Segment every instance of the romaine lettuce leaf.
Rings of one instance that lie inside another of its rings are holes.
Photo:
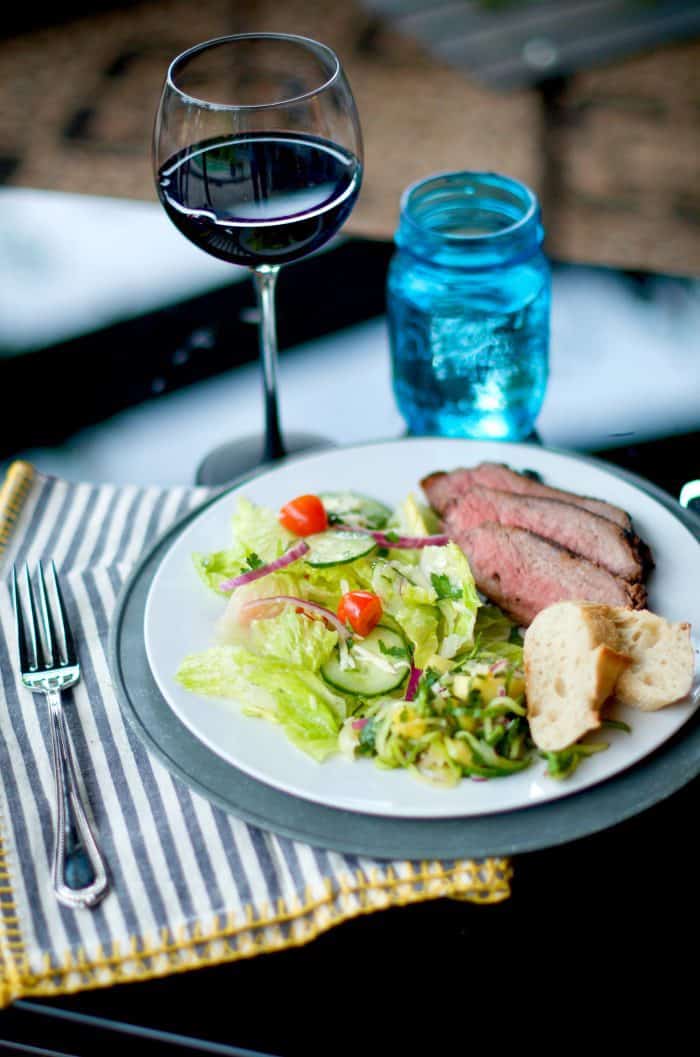
[[[476,616],[480,603],[473,576],[466,557],[456,543],[450,542],[442,547],[426,547],[420,552],[419,567],[424,578],[433,588],[441,618],[439,654],[450,659],[473,644]]]
[[[244,570],[238,547],[233,549],[207,553],[193,553],[192,560],[196,571],[207,587],[219,594],[227,595],[219,589],[220,583],[237,575]]]
[[[497,642],[508,642],[516,625],[497,607],[493,605],[482,605],[477,612],[475,628],[475,637],[481,645],[485,647]]]
[[[429,658],[438,651],[438,638],[439,612],[435,604],[435,595],[431,588],[417,583],[411,578],[415,570],[412,565],[398,561],[375,563],[371,587],[381,600],[383,608],[399,625],[414,647],[413,663],[422,668]]]
[[[326,627],[323,622],[295,612],[293,608],[289,607],[279,615],[266,619],[254,620],[250,626],[248,648],[257,655],[275,657],[292,665],[304,668],[315,672],[330,656],[338,640],[338,633]]]
[[[305,564],[303,560],[293,567],[305,576],[304,587],[304,597],[336,611],[341,595],[349,591],[370,589],[373,565],[370,556],[344,564],[313,568]]]
[[[220,582],[238,575],[250,568],[273,561],[282,555],[297,538],[281,526],[275,512],[268,508],[255,505],[242,496],[238,501],[232,520],[233,543],[230,548],[207,554],[196,553],[192,556],[195,568],[207,586],[218,592]]]
[[[272,561],[281,556],[291,544],[297,541],[297,537],[285,529],[279,522],[277,513],[269,508],[256,505],[244,497],[238,500],[231,524],[233,539],[243,552],[243,556],[254,552],[264,563]]]
[[[449,659],[473,644],[476,614],[480,603],[473,577],[467,559],[457,545],[451,542],[444,546],[423,548],[412,552],[406,551],[390,561],[375,564],[371,587],[381,597],[384,608],[401,626],[414,646],[414,663],[420,668],[436,653]]]
[[[403,503],[398,506],[387,523],[386,529],[395,531],[401,534],[412,536],[423,536],[435,534],[440,531],[440,522],[438,517],[430,507],[417,501],[412,493]]]
[[[479,656],[486,655],[490,659],[504,659],[518,667],[522,667],[523,659],[523,640],[517,629],[517,625],[508,618],[500,609],[492,605],[484,605],[478,610],[474,633],[474,637],[478,650]]]
[[[251,624],[255,616],[251,615],[247,617],[243,608],[247,602],[278,595],[289,595],[306,598],[305,587],[306,583],[301,568],[297,573],[286,570],[272,573],[246,584],[240,586],[230,593],[229,601],[216,626],[216,636],[221,643],[248,643]],[[298,563],[288,569],[298,569]]]
[[[214,648],[185,657],[177,673],[177,679],[185,688],[199,694],[240,701],[246,714],[261,717],[279,724],[295,745],[319,761],[337,751],[337,737],[347,710],[345,699],[332,691],[318,675],[304,668],[290,666],[287,662],[268,656],[258,656],[239,646],[228,645]]]

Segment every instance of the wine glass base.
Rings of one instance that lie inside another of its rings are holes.
[[[244,437],[224,444],[216,448],[205,457],[197,469],[195,480],[198,485],[214,486],[228,483],[255,469],[279,464],[279,460],[270,461],[263,458],[263,439],[262,435]],[[335,443],[326,438],[315,434],[296,432],[285,434],[284,440],[286,455],[334,447]]]

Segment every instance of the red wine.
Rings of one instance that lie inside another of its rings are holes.
[[[173,156],[160,169],[157,183],[160,199],[171,220],[186,237],[210,254],[227,261],[251,267],[286,263],[305,255],[321,246],[337,232],[351,211],[360,188],[362,169],[358,158],[341,147],[319,138],[300,134],[250,133],[202,141]]]

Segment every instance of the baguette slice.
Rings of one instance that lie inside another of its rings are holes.
[[[655,711],[684,698],[691,690],[695,668],[695,656],[688,623],[672,623],[647,610],[636,611],[610,606],[610,618],[615,626],[619,648],[631,658],[632,663],[621,675],[615,687],[615,698],[621,703],[646,711]]]
[[[557,751],[567,748],[588,732],[601,727],[601,711],[623,672],[632,661],[618,649],[617,630],[608,613],[611,607],[567,601],[551,605],[538,613],[526,631],[524,642],[524,662],[528,716],[531,733],[535,744],[544,751]]]

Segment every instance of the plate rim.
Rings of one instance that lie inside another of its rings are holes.
[[[700,772],[700,725],[700,714],[696,712],[669,740],[622,772],[570,796],[481,816],[459,816],[435,819],[373,815],[320,804],[280,790],[246,774],[204,745],[182,724],[160,693],[147,662],[143,632],[143,611],[150,584],[169,546],[191,521],[218,499],[270,469],[265,465],[218,489],[167,529],[138,560],[119,593],[110,628],[109,661],[120,706],[135,732],[177,777],[223,809],[255,825],[324,847],[382,858],[444,858],[464,856],[465,841],[471,856],[510,854],[553,846],[605,829],[648,808],[677,791]],[[141,677],[146,676],[147,694],[167,711],[176,742],[167,749],[151,728],[157,721],[128,683],[135,677],[124,654],[125,619],[133,620],[134,596],[141,589],[142,599],[136,598],[136,617],[140,622],[140,650]],[[593,456],[537,445],[531,447],[585,462],[624,480],[657,500],[700,541],[700,521],[655,484]],[[209,780],[204,780],[185,765],[195,748]],[[402,441],[393,439],[346,446],[351,449]],[[675,766],[666,768],[658,763],[672,754]],[[338,816],[345,817],[344,835],[338,836]],[[621,791],[633,789],[634,795],[621,796]],[[290,461],[303,462],[303,455]]]

